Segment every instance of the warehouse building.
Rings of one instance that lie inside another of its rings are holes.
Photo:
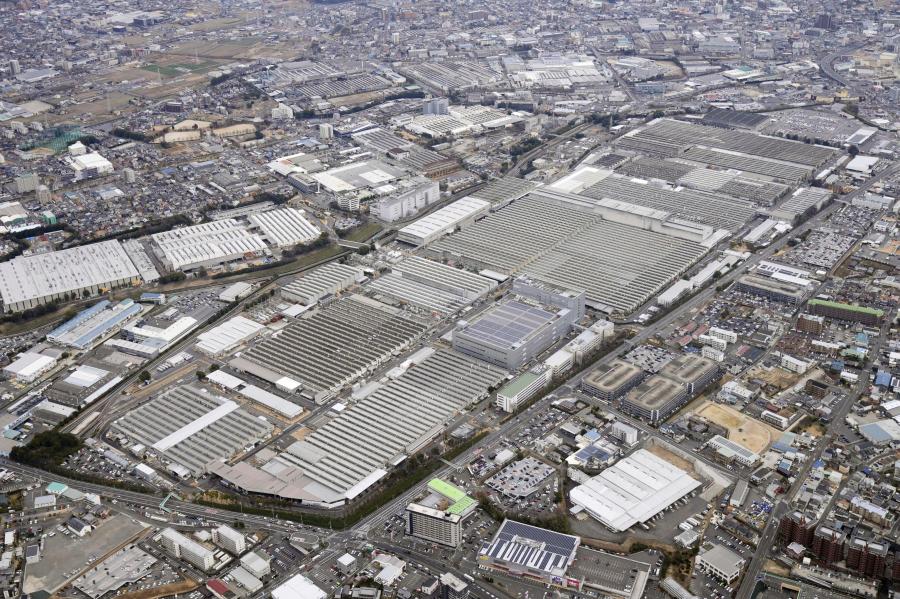
[[[3,367],[3,371],[20,383],[29,383],[35,381],[42,375],[50,370],[57,364],[57,360],[51,356],[34,352],[23,352],[17,356],[15,360]]]
[[[159,536],[160,544],[173,556],[178,559],[182,559],[195,566],[204,572],[210,571],[214,565],[215,561],[213,552],[171,528],[164,528]]]
[[[297,392],[321,404],[335,396],[342,388],[375,369],[406,349],[426,332],[427,326],[401,311],[361,296],[353,295],[331,304],[310,317],[294,322],[247,350],[229,363],[232,367],[265,380],[288,392]]]
[[[497,210],[516,200],[520,199],[538,187],[541,184],[514,177],[507,177],[492,181],[480,189],[472,193],[469,197],[486,201],[491,204],[491,210]]]
[[[210,463],[222,459],[230,459],[233,455],[271,435],[274,427],[266,421],[251,415],[243,410],[234,402],[188,386],[173,388],[113,422],[112,430],[126,440],[128,444],[141,443],[167,460],[185,466],[195,477],[205,473]]]
[[[465,197],[400,229],[397,235],[398,240],[418,247],[427,245],[440,238],[453,232],[458,228],[462,229],[475,222],[475,220],[489,212],[490,206],[488,202],[470,197]]]
[[[118,241],[106,241],[63,250],[16,257],[0,264],[0,296],[3,312],[19,312],[52,302],[90,297],[118,288],[140,284],[141,278],[136,267]]]
[[[453,332],[453,346],[456,350],[512,371],[523,366],[568,333],[577,316],[572,310],[562,309],[553,312],[516,300],[507,300],[488,309],[472,322],[460,321]]]
[[[461,410],[482,399],[504,379],[505,371],[451,351],[436,351],[432,355],[348,408],[259,468],[243,462],[232,467],[221,462],[212,470],[227,483],[249,493],[277,496],[325,507],[336,507],[360,497],[406,457],[420,450],[437,437]],[[360,450],[361,439],[366,444],[365,451]]]
[[[582,380],[581,387],[584,392],[604,401],[613,401],[619,399],[631,389],[640,383],[644,375],[643,371],[631,363],[618,359],[607,364],[603,364],[594,369]]]
[[[439,479],[433,479],[428,484],[429,491],[427,495],[407,505],[405,516],[406,522],[406,534],[432,542],[452,547],[458,547],[463,541],[462,522],[474,512],[477,506],[477,501],[467,495],[460,489]]]
[[[267,245],[260,236],[235,220],[230,218],[174,229],[169,231],[153,234],[152,238],[162,262],[168,269],[186,271],[204,267],[209,267],[244,259],[249,255],[262,256],[268,251]]]
[[[683,497],[701,487],[701,483],[682,470],[645,449],[639,449],[592,478],[571,490],[570,499],[574,505],[580,506],[592,516],[614,532],[622,532],[637,524],[646,522]]]
[[[272,246],[279,247],[288,247],[300,244],[308,244],[317,239],[322,233],[319,228],[310,223],[305,217],[304,211],[296,208],[287,207],[253,214],[248,217],[252,229],[259,231],[259,235]]]
[[[109,300],[104,300],[81,312],[49,333],[46,339],[57,344],[81,350],[88,349],[105,336],[116,331],[131,319],[140,314],[142,310],[141,306],[130,299],[126,299],[114,305]]]
[[[378,200],[371,208],[372,215],[386,222],[392,222],[413,216],[422,209],[440,200],[440,191],[438,182],[423,177],[416,178],[403,182],[389,195]]]
[[[358,268],[338,263],[332,263],[317,268],[294,280],[280,289],[281,298],[308,306],[314,305],[324,298],[335,295],[348,288],[361,282],[365,277]]]
[[[235,316],[227,321],[208,330],[197,336],[196,348],[208,355],[217,356],[230,353],[238,347],[259,335],[267,327],[242,316]]]
[[[514,576],[528,579],[544,584],[566,587],[566,572],[575,560],[580,538],[576,536],[564,534],[506,519],[491,541],[483,543],[477,558],[480,565]]]

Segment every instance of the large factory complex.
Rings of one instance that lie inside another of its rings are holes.
[[[246,493],[334,509],[368,495],[397,466],[446,436],[470,406],[501,391],[493,405],[510,413],[613,336],[614,323],[659,300],[705,285],[739,259],[724,246],[784,202],[797,202],[791,191],[809,181],[834,153],[827,148],[662,118],[619,138],[611,153],[592,157],[560,180],[543,185],[503,178],[398,229],[396,241],[373,259],[333,261],[280,284],[272,294],[278,317],[246,311],[199,334],[193,349],[214,367],[195,383],[169,387],[139,408],[111,421],[109,437],[179,478],[213,474],[223,485]],[[300,209],[270,205],[259,210],[221,211],[218,219],[174,229],[124,244],[111,241],[11,260],[0,265],[0,290],[5,311],[19,311],[70,294],[87,296],[150,279],[151,273],[217,268],[317,240],[322,230]],[[619,407],[624,413],[658,427],[720,376],[719,363],[703,354],[684,353],[652,372],[620,359],[597,367],[580,384],[584,393]],[[624,530],[651,517],[701,484],[649,452],[638,451],[573,490],[572,501],[612,530]],[[186,316],[167,324],[134,323],[144,309],[128,302],[98,305],[50,334],[56,344],[86,350],[118,328],[124,338],[105,341],[108,347],[140,353],[150,337],[156,353],[198,323]],[[366,170],[340,168],[314,172],[315,183],[346,199],[370,184],[387,185],[397,174],[386,164],[368,160]],[[300,429],[288,442],[265,445],[291,425]],[[386,142],[377,131],[360,136],[367,143]],[[295,177],[298,169],[283,161],[273,166]]]

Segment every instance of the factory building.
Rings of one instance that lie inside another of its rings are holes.
[[[171,389],[115,421],[112,426],[112,431],[129,444],[141,443],[166,460],[186,467],[195,477],[205,473],[212,462],[228,459],[243,449],[269,437],[273,430],[272,424],[245,412],[235,402],[186,386]]]
[[[483,398],[504,379],[505,371],[455,352],[439,350],[386,383],[376,383],[373,391],[268,462],[261,469],[244,462],[233,465],[217,463],[213,470],[225,483],[248,493],[280,497],[324,507],[338,507],[361,497],[396,465],[426,446],[442,433],[460,411]],[[366,440],[366,451],[360,451],[360,439]]]
[[[168,269],[185,271],[214,266],[243,259],[250,255],[262,256],[268,251],[268,247],[259,234],[251,232],[248,228],[231,218],[174,229],[169,231],[153,234],[152,238],[162,262]]]
[[[364,275],[358,268],[338,263],[331,263],[315,269],[294,280],[280,289],[281,297],[286,300],[300,303],[307,306],[314,305],[325,297],[333,296],[365,279]]]
[[[160,534],[159,539],[162,546],[172,555],[178,559],[182,559],[195,566],[202,571],[207,572],[211,570],[214,564],[214,556],[213,552],[171,528],[165,528]]]
[[[491,307],[472,322],[460,321],[453,332],[453,345],[454,349],[513,371],[521,367],[545,350],[567,333],[577,317],[570,309],[561,309],[553,312],[516,300],[509,300]]]
[[[16,257],[0,264],[0,296],[3,312],[19,312],[48,303],[95,296],[117,288],[138,285],[141,281],[140,274],[120,243],[114,240],[91,244],[63,250]]]
[[[566,572],[575,560],[577,550],[580,544],[580,537],[559,533],[507,519],[502,524],[492,540],[484,543],[478,553],[477,561],[481,565],[511,575],[554,586],[565,586]]]
[[[490,203],[483,200],[467,197],[459,200],[400,229],[397,235],[398,240],[418,247],[430,244],[441,237],[474,223],[476,219],[488,213],[490,209]]]
[[[81,350],[88,349],[105,336],[116,331],[131,319],[140,314],[143,309],[131,299],[126,299],[114,305],[107,300],[103,300],[91,307],[81,312],[49,333],[46,339],[57,344]]]
[[[695,240],[675,237],[671,215],[656,210],[646,215],[647,209],[622,202],[594,200],[557,191],[538,189],[486,217],[465,230],[434,242],[426,251],[431,257],[453,260],[473,268],[488,269],[507,275],[522,274],[563,289],[585,290],[587,305],[600,311],[624,313],[633,311],[674,281],[687,269],[708,252],[708,248]],[[696,225],[677,223],[677,231],[685,231]],[[553,220],[546,217],[547,213],[553,213]]]
[[[316,240],[322,234],[321,230],[306,219],[304,211],[296,208],[288,207],[252,214],[248,218],[252,229],[259,231],[259,235],[273,247],[287,247],[308,244]]]
[[[393,266],[391,271],[375,279],[366,289],[380,299],[399,302],[428,314],[450,315],[458,312],[484,296],[497,287],[496,281],[474,273],[415,256],[412,256]]]
[[[265,380],[290,393],[299,393],[321,404],[333,397],[344,387],[377,368],[409,347],[427,331],[427,325],[400,310],[359,295],[353,295],[332,303],[308,318],[296,321],[243,352],[228,364],[234,368]]]
[[[627,530],[636,524],[645,522],[677,501],[703,485],[680,469],[645,449],[640,449],[570,491],[571,502],[582,508],[612,531],[619,532]]]
[[[645,373],[638,367],[622,360],[617,359],[609,363],[600,365],[589,373],[581,382],[581,388],[586,393],[604,401],[613,401],[618,399],[634,387],[639,384]]]
[[[241,555],[246,549],[246,539],[244,535],[238,531],[228,526],[223,524],[212,530],[212,539],[215,544],[234,555]]]

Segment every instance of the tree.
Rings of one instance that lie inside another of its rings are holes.
[[[859,150],[858,146],[854,144],[855,145],[851,145],[848,149],[848,154],[855,157],[859,154]]]
[[[138,377],[139,379],[142,383],[146,383],[150,381],[151,379],[151,374],[146,370],[144,370],[139,373]]]

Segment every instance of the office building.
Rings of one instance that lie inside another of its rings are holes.
[[[743,292],[792,305],[800,305],[806,298],[809,292],[807,285],[754,275],[743,275],[734,285],[735,289]]]
[[[724,460],[728,462],[734,461],[743,466],[748,467],[754,466],[760,462],[760,456],[742,445],[720,435],[716,435],[707,442],[707,446],[713,450]]]
[[[705,543],[701,548],[696,559],[696,565],[702,571],[718,579],[728,586],[740,577],[745,561],[741,556],[722,545],[710,543]]]

